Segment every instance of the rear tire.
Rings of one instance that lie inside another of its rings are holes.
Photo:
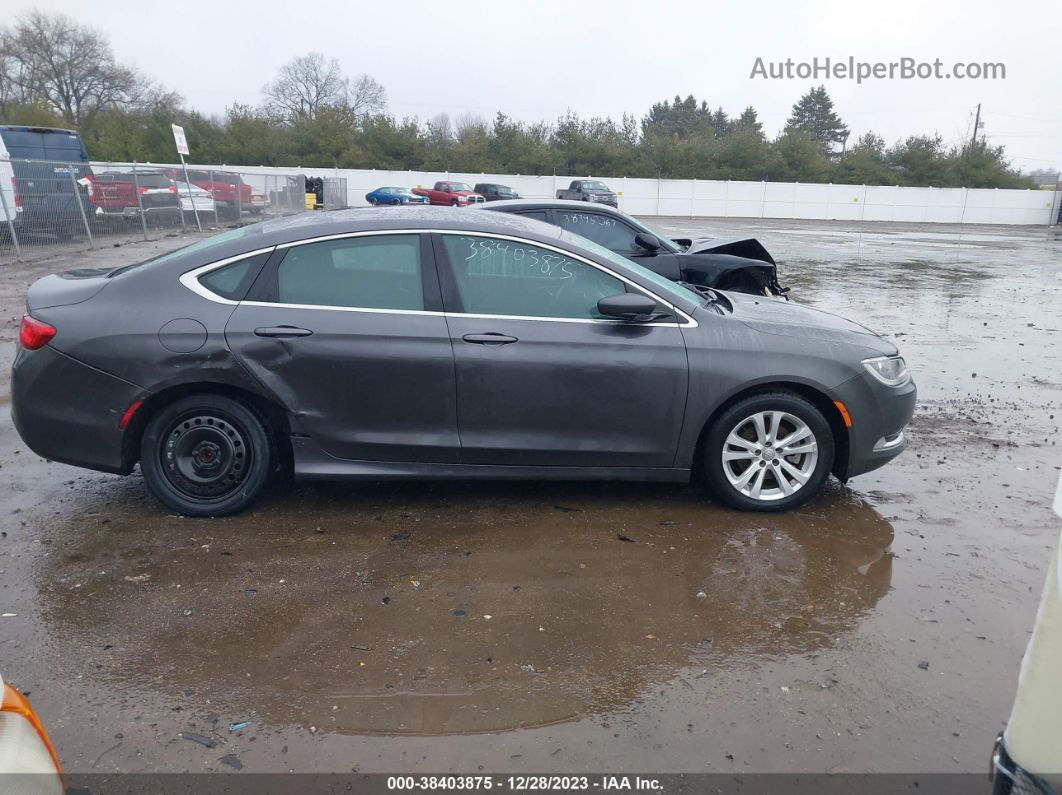
[[[714,496],[726,504],[740,510],[774,512],[790,509],[802,504],[817,493],[833,468],[834,442],[829,424],[820,411],[805,399],[791,392],[778,391],[754,395],[739,401],[724,411],[709,430],[705,441],[703,462],[706,484]]]
[[[236,400],[219,395],[201,394],[179,399],[161,409],[147,424],[141,442],[141,469],[148,488],[159,501],[180,514],[197,517],[222,516],[238,512],[250,505],[261,492],[268,480],[276,459],[275,441],[262,418],[250,407]]]

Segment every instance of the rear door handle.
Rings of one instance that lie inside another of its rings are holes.
[[[254,335],[262,337],[303,337],[312,335],[312,330],[290,326],[278,326],[276,327],[259,327],[254,330]]]
[[[498,345],[509,344],[518,342],[518,338],[498,333],[486,333],[484,334],[467,334],[462,337],[463,341],[474,344],[493,345]]]

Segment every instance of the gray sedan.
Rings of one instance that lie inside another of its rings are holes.
[[[229,231],[134,266],[46,276],[30,287],[12,379],[13,419],[24,441],[41,456],[74,465],[127,475],[138,462],[149,489],[169,508],[188,515],[224,515],[248,506],[282,467],[300,478],[534,478],[705,482],[720,501],[740,509],[782,510],[812,497],[831,472],[842,480],[872,470],[902,452],[916,390],[894,345],[856,323],[793,303],[707,289],[694,293],[576,234],[521,216],[438,208],[346,211],[273,220]]]

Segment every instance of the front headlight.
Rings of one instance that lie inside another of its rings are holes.
[[[868,372],[883,384],[893,387],[898,387],[907,383],[910,379],[906,363],[902,356],[883,356],[863,360],[862,363]]]

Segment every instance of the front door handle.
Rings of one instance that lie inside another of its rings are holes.
[[[254,330],[255,335],[261,337],[273,337],[277,338],[284,337],[302,337],[309,336],[313,334],[312,330],[290,326],[278,326],[276,327],[259,327]]]
[[[463,341],[474,344],[493,345],[500,345],[518,342],[518,338],[498,333],[487,333],[483,334],[467,334],[462,337]]]

